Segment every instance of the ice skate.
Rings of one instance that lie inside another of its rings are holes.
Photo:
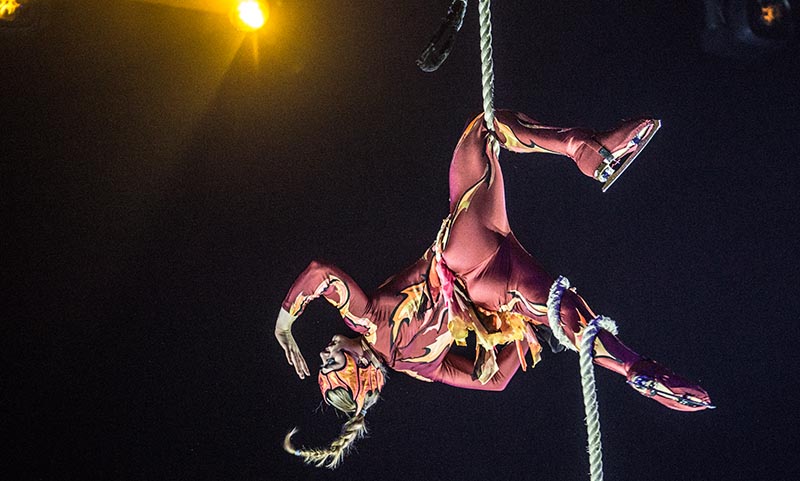
[[[654,400],[674,410],[687,411],[695,411],[714,408],[706,391],[700,387],[650,359],[641,359],[628,368],[628,384],[641,394]]]
[[[594,172],[594,178],[603,183],[602,191],[606,192],[611,186],[633,162],[643,150],[661,126],[660,120],[650,119],[636,119],[638,120],[627,121],[614,130],[609,132],[598,134],[593,139],[599,146],[597,152],[604,158]]]

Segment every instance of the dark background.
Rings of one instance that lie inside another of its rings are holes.
[[[37,28],[0,35],[0,158],[2,169],[4,311],[0,432],[8,445],[0,459],[4,479],[157,480],[345,479],[366,480],[587,479],[588,466],[577,356],[549,354],[534,371],[518,375],[504,393],[473,392],[423,383],[395,373],[368,417],[371,433],[336,472],[308,468],[280,449],[284,433],[298,424],[297,443],[320,446],[334,438],[343,420],[323,408],[314,379],[298,381],[272,334],[278,307],[294,277],[314,258],[331,259],[369,290],[420,255],[433,240],[447,209],[447,164],[463,126],[481,107],[476,1],[472,0],[454,52],[438,73],[424,74],[413,65],[450,2],[316,0],[272,2],[272,17],[263,32],[246,36],[233,30],[225,16],[137,2],[52,2],[47,21]],[[719,408],[694,414],[671,411],[633,392],[618,375],[597,372],[607,480],[797,480],[798,257],[798,50],[791,48],[751,65],[701,52],[701,2],[494,1],[496,103],[554,124],[611,128],[619,119],[646,114],[662,118],[664,126],[646,152],[608,193],[557,156],[502,154],[511,224],[523,244],[554,274],[567,275],[596,310],[617,320],[624,342],[703,384]],[[331,334],[344,330],[333,309],[320,302],[296,324],[295,333],[310,365]]]

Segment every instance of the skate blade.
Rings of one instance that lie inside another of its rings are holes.
[[[685,394],[680,396],[672,392],[662,384],[645,376],[638,376],[626,382],[645,397],[659,397],[664,398],[686,407],[693,408],[716,409],[716,406],[693,395]]]
[[[623,162],[605,182],[602,188],[602,192],[606,192],[612,185],[634,161],[645,148],[655,135],[655,134],[659,129],[661,125],[661,120],[655,120],[648,134],[640,140],[637,150]]]

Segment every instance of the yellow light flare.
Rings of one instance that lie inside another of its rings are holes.
[[[245,0],[238,3],[231,13],[231,19],[236,28],[243,31],[254,31],[260,29],[265,24],[269,14],[268,4],[253,0]]]
[[[15,18],[17,9],[21,7],[21,4],[15,0],[0,0],[0,20],[6,20],[10,21]]]

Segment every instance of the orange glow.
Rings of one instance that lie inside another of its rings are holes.
[[[770,26],[776,21],[780,20],[782,13],[781,9],[776,5],[770,5],[761,7],[761,18],[764,24]]]
[[[17,9],[21,7],[21,4],[15,0],[0,0],[0,20],[6,20],[10,21],[15,18]]]

